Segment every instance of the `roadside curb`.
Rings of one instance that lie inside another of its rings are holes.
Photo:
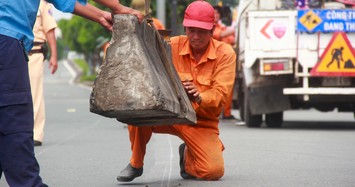
[[[69,82],[71,85],[75,85],[74,84],[88,89],[92,89],[94,82],[92,81],[87,81],[81,82],[80,79],[83,73],[83,72],[80,67],[73,62],[74,61],[68,60],[62,60],[64,61],[63,63],[64,65],[68,70],[72,76],[72,79],[69,80]]]

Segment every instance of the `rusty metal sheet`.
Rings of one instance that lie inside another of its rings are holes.
[[[149,125],[193,124],[196,124],[196,115],[187,96],[171,60],[171,51],[170,46],[155,29],[151,27],[145,22],[139,23],[136,17],[129,15],[114,15],[114,21],[113,36],[108,49],[105,60],[101,67],[94,84],[90,99],[90,111],[97,114],[107,117],[114,118],[124,123],[140,126]]]

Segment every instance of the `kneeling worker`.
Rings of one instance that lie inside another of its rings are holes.
[[[132,154],[130,162],[124,170],[122,170],[116,180],[125,182],[130,181],[143,174],[143,162],[146,151],[146,146],[150,139],[153,133],[162,133],[176,135],[185,142],[179,146],[180,161],[180,174],[184,179],[193,178],[208,180],[219,180],[224,174],[224,161],[222,153],[224,147],[219,137],[219,116],[233,86],[235,77],[235,68],[236,56],[232,47],[228,44],[216,40],[212,38],[214,27],[214,9],[207,1],[194,1],[189,5],[185,11],[183,25],[186,31],[186,35],[171,37],[172,57],[174,66],[179,75],[186,92],[189,97],[196,112],[197,118],[197,124],[193,126],[181,124],[164,126],[136,126],[128,125],[129,136],[131,143]]]

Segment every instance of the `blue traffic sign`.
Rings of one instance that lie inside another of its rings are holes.
[[[339,31],[348,32],[355,32],[355,10],[329,10],[311,9],[306,10],[298,10],[297,23],[297,31],[304,32],[335,32]]]

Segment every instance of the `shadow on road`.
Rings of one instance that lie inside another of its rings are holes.
[[[349,122],[329,121],[325,122],[323,121],[284,121],[283,125],[281,129],[308,129],[312,130],[313,129],[332,130],[355,130],[355,122]]]

